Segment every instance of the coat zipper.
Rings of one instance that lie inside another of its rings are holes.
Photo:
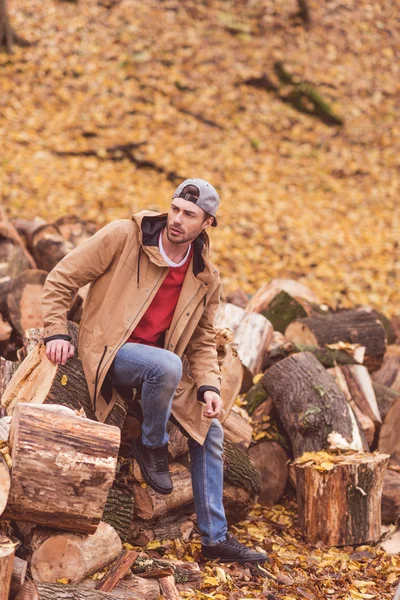
[[[99,370],[102,362],[107,351],[107,344],[104,348],[104,349],[103,353],[98,365],[96,372],[95,382],[94,393],[94,400],[93,404],[94,412],[96,412],[96,408],[97,390],[98,382]]]

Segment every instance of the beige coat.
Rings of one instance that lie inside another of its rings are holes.
[[[129,219],[116,220],[100,230],[91,238],[66,255],[48,275],[42,295],[45,338],[60,334],[67,335],[67,314],[74,294],[78,288],[91,283],[79,327],[78,348],[90,394],[98,419],[104,422],[115,403],[116,390],[108,404],[101,391],[107,372],[115,356],[147,309],[170,269],[158,250],[158,236],[166,221],[166,215],[143,210]],[[175,393],[172,414],[190,435],[200,443],[204,442],[210,423],[204,415],[204,404],[197,400],[197,389],[201,386],[210,386],[220,389],[221,377],[218,365],[213,322],[219,302],[220,283],[218,273],[208,260],[208,237],[204,233],[194,241],[194,254],[188,269],[171,325],[165,336],[164,348],[182,357],[184,352],[189,362],[191,375],[185,372]]]

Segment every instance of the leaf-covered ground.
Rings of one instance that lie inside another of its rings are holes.
[[[12,216],[55,218],[72,212],[104,223],[143,208],[165,209],[177,181],[188,176],[208,177],[221,192],[220,227],[212,232],[214,253],[228,291],[239,286],[250,294],[271,277],[293,277],[311,286],[327,304],[369,303],[389,314],[399,313],[400,234],[400,129],[399,74],[400,26],[396,1],[374,2],[367,0],[308,0],[313,23],[307,30],[298,16],[296,0],[145,0],[80,0],[76,3],[58,1],[11,0],[11,20],[19,34],[36,43],[28,48],[16,48],[14,56],[0,55],[0,182],[0,197]],[[292,87],[279,82],[273,65],[278,61],[300,81],[309,81],[345,124],[330,126],[315,116],[299,112],[287,99]],[[245,83],[267,76],[279,93]]]

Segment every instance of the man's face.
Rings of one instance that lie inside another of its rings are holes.
[[[168,212],[166,233],[169,241],[173,243],[180,244],[193,241],[200,233],[211,225],[213,218],[204,220],[205,216],[204,210],[192,202],[179,198],[173,198],[171,206]]]

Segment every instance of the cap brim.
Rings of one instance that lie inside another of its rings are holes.
[[[214,217],[214,218],[213,222],[211,226],[214,227],[218,226],[217,225],[217,220],[215,216]]]

